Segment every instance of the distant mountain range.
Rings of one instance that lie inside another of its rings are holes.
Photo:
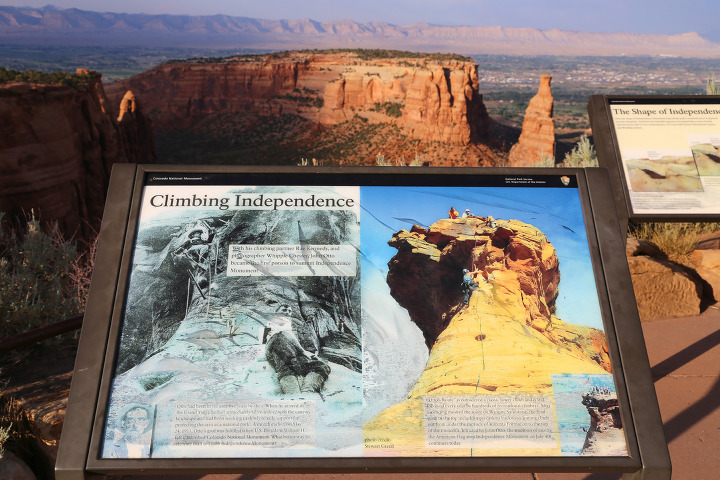
[[[478,27],[454,27],[417,23],[409,25],[397,25],[381,22],[360,23],[350,20],[322,22],[309,19],[293,20],[267,20],[221,15],[206,16],[105,13],[52,7],[30,8],[0,6],[0,43],[75,45],[240,48],[283,50],[309,48],[375,48],[468,54],[552,55],[587,55],[630,56],[645,55],[720,58],[720,44],[708,40],[693,32],[673,35],[622,33],[596,33],[560,30],[543,30],[530,28]]]

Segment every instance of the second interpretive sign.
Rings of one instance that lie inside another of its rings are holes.
[[[613,177],[621,198],[625,200],[631,217],[720,217],[720,98],[713,96],[665,96],[593,96],[588,104],[601,163],[612,170],[618,169],[622,175]]]

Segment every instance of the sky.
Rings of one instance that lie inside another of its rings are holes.
[[[499,2],[495,0],[379,0],[311,0],[304,2],[293,0],[203,0],[165,0],[149,2],[145,0],[126,0],[120,2],[105,0],[55,0],[52,4],[57,7],[116,13],[179,14],[204,15],[222,14],[274,20],[311,18],[320,21],[351,19],[360,22],[385,22],[400,25],[422,22],[443,25],[523,27],[601,32],[623,32],[669,34],[692,32],[711,34],[716,32],[720,3],[716,0],[588,0],[555,0],[551,2],[540,2],[536,0],[515,0],[511,2]],[[48,0],[5,0],[4,6],[22,6],[41,7],[48,4]]]
[[[498,220],[516,219],[539,228],[554,246],[559,259],[561,276],[557,306],[557,316],[569,323],[582,324],[602,329],[602,322],[584,222],[584,218],[578,190],[573,188],[477,187],[454,187],[449,189],[442,187],[412,187],[392,189],[377,187],[363,187],[361,194],[362,249],[365,261],[371,262],[379,269],[387,272],[387,262],[398,251],[386,244],[393,234],[401,229],[409,230],[413,224],[428,226],[439,219],[447,218],[449,207],[453,206],[462,213],[468,207],[473,215],[490,216]],[[538,199],[542,199],[542,205],[538,205]]]

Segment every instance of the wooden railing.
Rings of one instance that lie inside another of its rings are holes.
[[[61,321],[25,332],[0,340],[0,354],[33,344],[42,340],[60,335],[61,334],[80,329],[82,325],[84,314],[79,314]]]

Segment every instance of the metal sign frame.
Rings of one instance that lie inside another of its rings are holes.
[[[78,480],[95,475],[114,475],[273,472],[297,473],[318,472],[425,472],[429,471],[484,472],[622,472],[629,478],[670,479],[670,462],[629,274],[607,171],[603,169],[555,169],[550,176],[547,169],[475,169],[379,167],[375,168],[259,167],[131,165],[115,165],[110,183],[93,278],[85,316],[56,467],[58,480]],[[189,176],[231,174],[261,180],[268,185],[459,185],[472,186],[479,177],[503,179],[569,176],[576,179],[588,234],[588,243],[627,444],[627,456],[613,457],[419,457],[233,458],[101,458],[100,452],[120,331],[143,189],[150,174]]]
[[[708,126],[693,127],[691,121],[696,121],[691,114],[674,113],[692,110],[695,105],[697,108],[711,106],[720,112],[720,96],[654,95],[592,95],[588,103],[588,109],[599,165],[608,169],[623,234],[627,229],[628,221],[646,222],[653,221],[663,222],[684,221],[717,221],[720,216],[720,207],[716,213],[700,212],[691,205],[681,209],[679,204],[671,210],[653,212],[633,205],[633,193],[625,166],[622,154],[623,147],[618,137],[618,126],[613,118],[612,107],[623,107],[631,113],[633,108],[637,109],[639,120],[631,127],[632,131],[652,134],[655,128],[662,139],[677,145],[674,149],[685,148],[692,159],[690,140],[683,138],[691,135],[696,129],[704,135],[720,137],[720,115],[716,114],[709,115],[698,113],[698,117],[713,118],[717,134],[708,134]],[[647,202],[656,201],[656,207],[663,202],[682,201],[679,197],[683,192],[658,192],[650,192]],[[657,146],[654,142],[641,140],[632,144],[632,149],[658,149],[657,155],[674,153],[671,149]],[[679,126],[674,129],[656,129],[659,121],[676,122]],[[698,172],[699,177],[695,183],[699,184],[703,174]],[[668,109],[673,106],[678,108],[675,112]],[[710,199],[708,203],[720,203]],[[648,118],[646,122],[642,122],[642,117]],[[714,188],[714,181],[710,188]]]

